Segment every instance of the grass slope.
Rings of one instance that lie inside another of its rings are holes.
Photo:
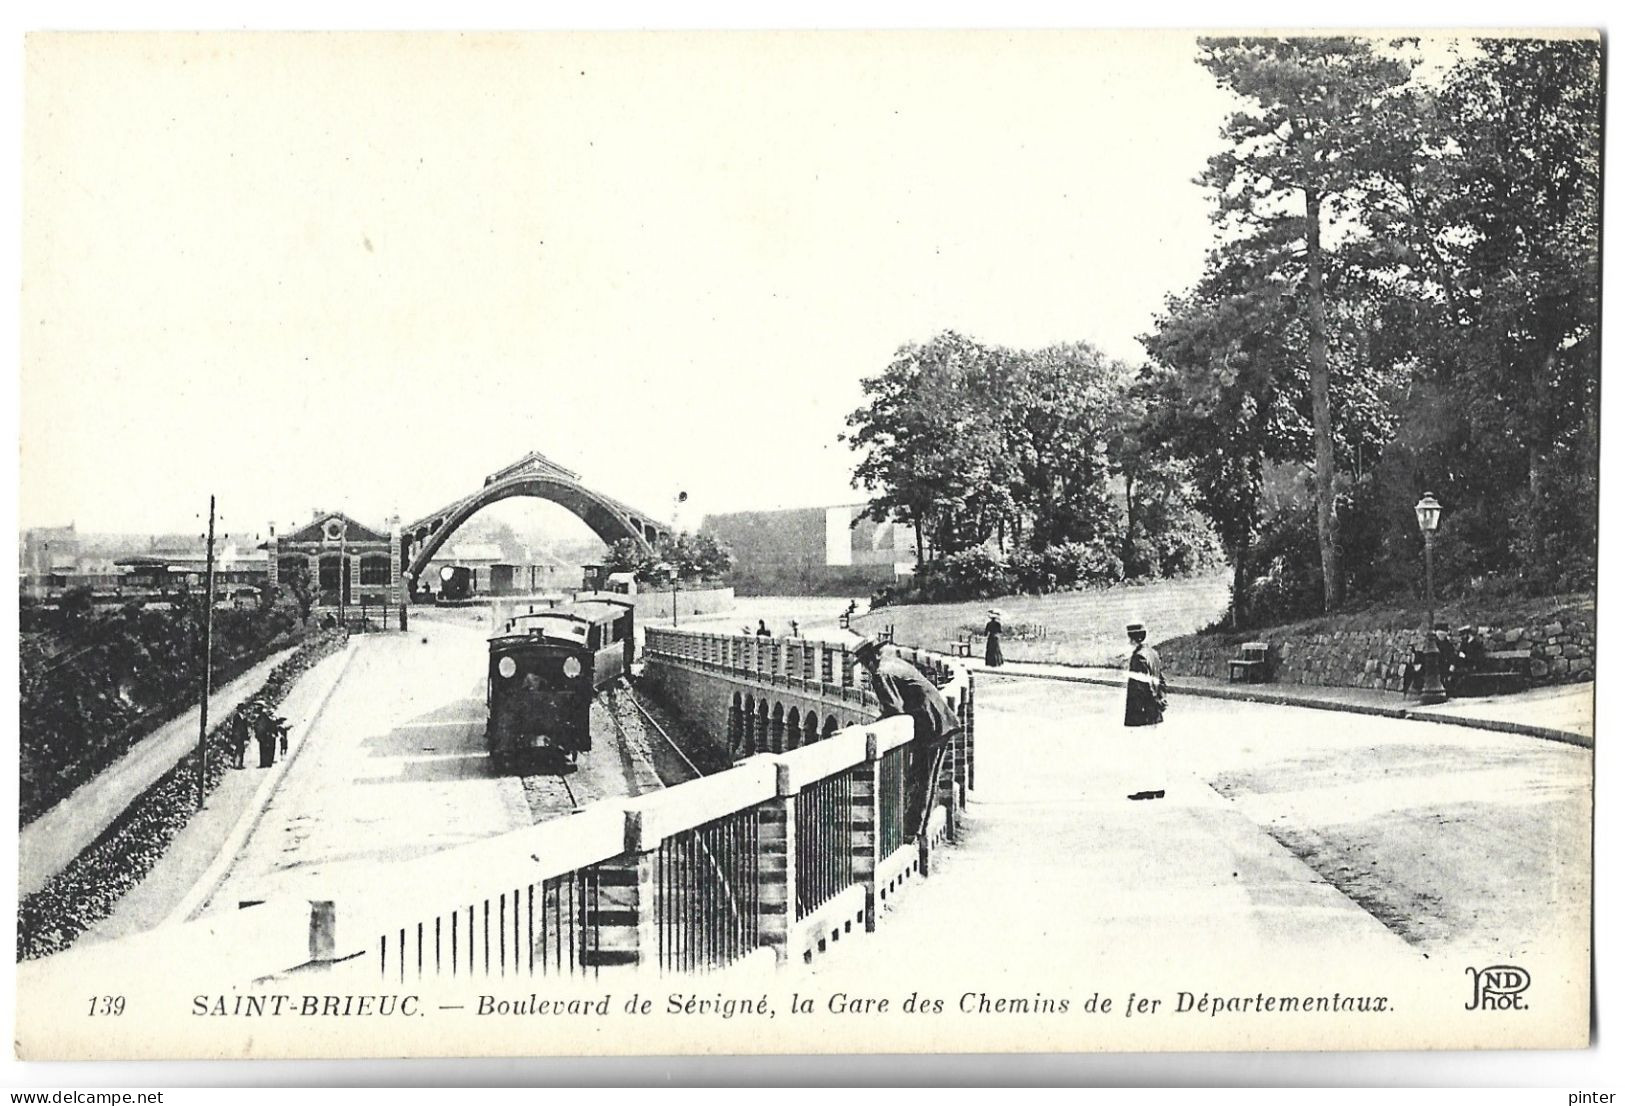
[[[1228,569],[1204,576],[1036,596],[1011,596],[963,603],[904,605],[882,608],[853,620],[853,629],[868,635],[894,625],[897,642],[942,651],[963,631],[982,632],[990,606],[1003,610],[1006,633],[1002,643],[1005,659],[1078,665],[1107,665],[1121,659],[1127,652],[1124,625],[1135,620],[1145,623],[1153,641],[1197,631],[1222,618],[1228,606],[1230,578]],[[1042,637],[1033,631],[1043,626]]]

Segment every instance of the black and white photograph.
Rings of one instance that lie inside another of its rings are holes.
[[[1579,27],[1547,30],[1067,30],[30,33],[22,43],[15,1054],[22,1061],[1583,1049],[1594,1039],[1593,817],[1600,490],[1604,37]]]

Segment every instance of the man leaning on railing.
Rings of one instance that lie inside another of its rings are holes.
[[[882,718],[907,713],[914,721],[914,739],[910,747],[904,832],[917,840],[924,868],[928,847],[927,832],[935,784],[940,776],[950,740],[963,728],[955,713],[933,683],[913,665],[894,655],[882,657],[881,644],[868,636],[855,645],[852,653],[869,674],[871,686],[878,700]]]

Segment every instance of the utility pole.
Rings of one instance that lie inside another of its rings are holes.
[[[215,497],[211,494],[206,554],[206,565],[202,687],[200,701],[200,722],[198,742],[198,782],[197,801],[199,810],[203,807],[205,799],[205,781],[207,760],[206,739],[208,728],[208,709],[212,680],[212,619],[214,593]]]

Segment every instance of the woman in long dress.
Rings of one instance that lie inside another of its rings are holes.
[[[1166,701],[1166,686],[1157,650],[1146,644],[1146,631],[1142,623],[1130,623],[1126,629],[1133,649],[1129,659],[1124,723],[1126,727],[1145,727],[1141,744],[1143,752],[1142,769],[1146,786],[1128,795],[1131,800],[1157,799],[1165,796],[1165,752],[1155,728],[1162,722]]]
[[[987,640],[985,655],[985,664],[989,667],[1000,667],[1004,662],[1000,638],[1002,631],[1002,624],[1000,620],[1000,612],[995,609],[989,611],[989,620],[985,628],[985,633]]]

